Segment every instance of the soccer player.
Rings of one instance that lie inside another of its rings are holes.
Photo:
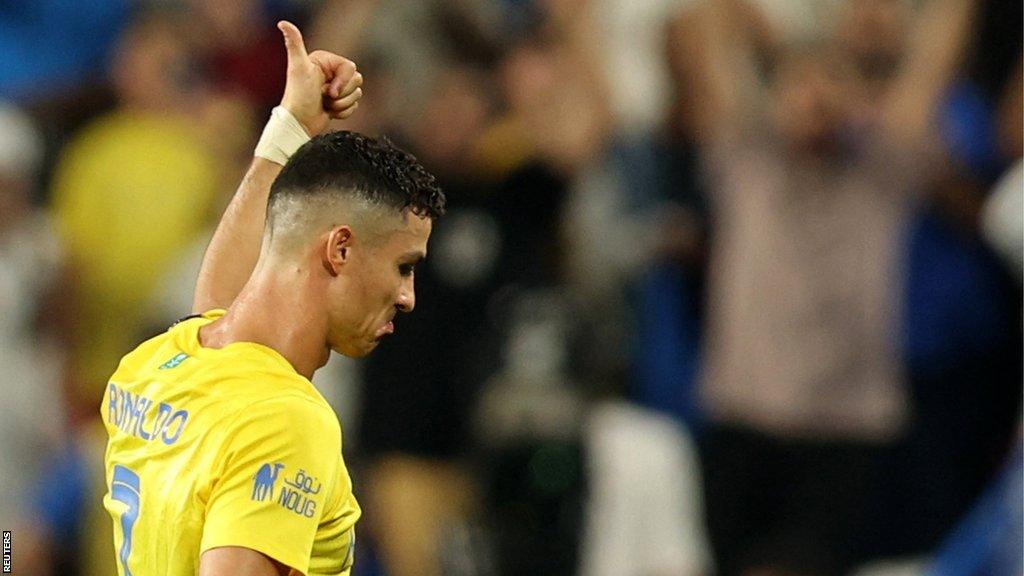
[[[308,55],[297,27],[281,22],[289,63],[283,102],[274,111],[256,149],[256,158],[222,219],[203,261],[191,316],[126,355],[110,380],[100,411],[109,435],[105,464],[109,490],[103,502],[113,518],[118,569],[121,576],[175,576],[348,575],[352,564],[355,523],[360,513],[341,454],[341,432],[335,413],[309,381],[314,371],[326,362],[331,350],[350,356],[364,356],[393,330],[394,315],[414,309],[414,266],[425,256],[433,219],[443,213],[445,198],[432,177],[411,156],[385,142],[348,132],[323,133],[330,119],[351,116],[361,95],[362,79],[352,62],[321,50]]]

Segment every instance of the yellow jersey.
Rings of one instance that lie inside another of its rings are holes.
[[[256,550],[307,575],[349,575],[354,553],[354,524],[361,514],[341,452],[341,431],[337,416],[317,390],[276,351],[256,343],[236,342],[219,349],[201,347],[198,337],[199,328],[222,316],[225,311],[217,310],[181,322],[126,355],[107,385],[101,411],[108,437],[105,461],[107,491],[103,503],[113,520],[118,572],[121,576],[194,576],[198,571],[200,555],[209,548],[239,546]]]

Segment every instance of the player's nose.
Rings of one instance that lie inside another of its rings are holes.
[[[399,311],[409,313],[415,308],[415,292],[411,285],[407,288],[404,288],[400,291],[395,305]]]

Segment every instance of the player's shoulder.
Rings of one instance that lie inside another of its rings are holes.
[[[295,391],[284,391],[276,394],[253,394],[246,403],[240,406],[227,424],[227,434],[232,435],[278,437],[282,436],[321,445],[333,442],[340,444],[341,431],[339,422],[333,410],[327,403]]]
[[[124,376],[128,374],[137,374],[151,368],[159,368],[165,365],[169,366],[175,363],[175,357],[180,351],[170,354],[177,349],[174,342],[176,323],[166,330],[144,341],[138,345],[130,352],[122,357],[113,379],[118,379],[119,375]]]
[[[335,421],[333,410],[327,402],[319,398],[294,390],[280,390],[275,393],[267,393],[253,394],[245,407],[245,411],[254,414],[270,417],[279,415],[284,419],[294,421],[299,418],[320,421]]]
[[[297,373],[289,363],[275,351],[257,344],[241,343],[213,358],[203,358],[207,363],[207,378],[215,381],[225,396],[233,396],[248,405],[259,404],[263,409],[270,410],[274,409],[296,413],[312,411],[333,416],[333,410],[325,399],[307,378]]]

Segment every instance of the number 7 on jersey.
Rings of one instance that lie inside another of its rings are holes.
[[[123,535],[123,543],[120,549],[119,556],[124,576],[133,576],[127,563],[131,553],[132,541],[132,531],[139,514],[140,504],[140,480],[137,474],[131,470],[121,465],[115,465],[111,485],[111,498],[115,501],[124,503],[127,507],[121,516],[121,523]]]

